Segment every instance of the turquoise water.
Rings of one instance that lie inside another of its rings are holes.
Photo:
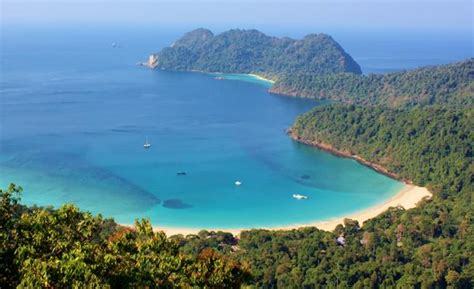
[[[167,44],[172,35],[155,40],[126,31],[121,34],[54,33],[36,34],[26,40],[19,35],[7,34],[2,42],[0,181],[2,188],[12,181],[24,187],[23,203],[59,206],[65,203],[73,203],[84,209],[114,217],[118,222],[129,223],[140,217],[148,217],[156,225],[204,228],[233,228],[286,225],[321,220],[344,215],[381,203],[402,188],[403,184],[373,171],[352,160],[345,159],[296,143],[287,137],[285,132],[296,116],[324,103],[267,94],[268,83],[241,75],[227,75],[225,80],[217,80],[210,74],[153,71],[134,65],[146,57],[147,53]],[[300,201],[291,198],[296,193],[308,195],[309,199]],[[146,150],[142,146],[147,136],[152,146]],[[120,42],[120,48],[112,48],[110,42]],[[187,171],[185,176],[176,175],[180,171]],[[242,186],[234,186],[237,180],[242,182]]]
[[[238,80],[257,84],[270,88],[273,84],[274,83],[270,80],[263,78],[261,78],[255,75],[249,74],[244,74],[228,73],[224,74],[220,73],[213,73],[210,75],[213,75],[215,80]]]

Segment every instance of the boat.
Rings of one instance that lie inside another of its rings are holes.
[[[217,80],[224,80],[225,78],[221,76],[218,76],[213,79]]]
[[[178,171],[177,174],[179,176],[183,176],[187,174],[185,171]]]
[[[145,141],[144,148],[146,149],[151,147],[151,145],[148,141],[148,138],[146,138],[146,143]]]
[[[298,194],[293,194],[292,197],[298,200],[300,200],[307,199],[308,197],[304,195]]]
[[[235,185],[238,186],[240,186],[242,183],[239,181],[235,181]]]

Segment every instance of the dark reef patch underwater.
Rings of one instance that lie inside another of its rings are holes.
[[[172,209],[183,209],[192,208],[192,205],[185,203],[182,200],[178,199],[167,199],[169,200],[164,200],[163,204],[163,208],[164,207]]]

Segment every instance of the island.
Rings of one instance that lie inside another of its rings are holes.
[[[274,80],[278,79],[282,75],[297,73],[321,74],[336,73],[348,73],[361,74],[361,68],[343,49],[331,36],[322,33],[306,35],[303,39],[296,40],[286,37],[280,38],[268,36],[257,30],[246,30],[234,29],[215,35],[208,29],[199,28],[185,34],[171,45],[152,55],[154,60],[153,68],[169,70],[190,71],[198,71],[216,73],[233,73],[256,74]]]

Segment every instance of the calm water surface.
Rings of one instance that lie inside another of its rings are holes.
[[[379,174],[351,160],[339,158],[291,141],[284,133],[296,116],[322,103],[267,94],[268,84],[234,75],[232,80],[215,80],[213,76],[204,74],[152,71],[134,65],[149,53],[171,43],[182,31],[157,31],[146,33],[134,30],[84,32],[79,30],[40,29],[27,38],[17,31],[6,31],[2,37],[0,118],[0,186],[5,187],[10,181],[24,186],[23,203],[58,206],[70,202],[93,212],[115,217],[119,222],[130,223],[136,218],[148,217],[157,225],[209,228],[215,227],[230,228],[285,225],[326,219],[347,214],[384,201],[402,188],[403,184]],[[299,201],[292,198],[295,193],[308,195],[308,200]],[[142,147],[147,136],[152,145],[147,151]],[[111,42],[118,42],[119,48],[112,48]],[[180,171],[186,171],[185,177],[176,174]],[[234,186],[236,180],[243,182],[241,186]]]

